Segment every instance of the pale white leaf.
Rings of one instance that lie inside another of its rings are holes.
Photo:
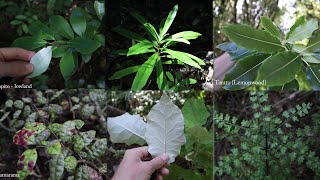
[[[146,123],[145,123],[140,115],[131,115],[128,113],[123,114],[123,115],[115,117],[108,117],[107,124],[107,128],[110,135],[110,138],[111,142],[116,143],[124,143],[128,145],[134,144],[138,144],[141,145],[145,144],[145,140],[144,137],[146,129]]]
[[[147,128],[145,136],[149,147],[148,152],[154,157],[158,156],[164,153],[169,156],[169,163],[175,162],[175,157],[180,154],[180,150],[182,145],[186,144],[186,139],[184,133],[184,119],[181,111],[169,98],[165,92],[161,97],[159,103],[153,106],[147,117]]]
[[[27,76],[25,77],[30,78],[32,78],[40,75],[45,72],[48,68],[52,57],[52,46],[48,46],[48,47],[42,49],[35,54],[32,58],[30,62],[32,65],[33,63],[34,68],[33,72]]]

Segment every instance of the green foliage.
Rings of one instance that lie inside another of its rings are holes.
[[[122,50],[114,52],[116,54],[129,56],[136,55],[147,55],[148,59],[142,65],[129,67],[118,71],[109,78],[109,80],[119,79],[130,74],[137,73],[132,84],[131,89],[137,91],[143,89],[146,85],[152,72],[156,72],[157,85],[160,90],[172,90],[185,89],[185,86],[196,83],[196,80],[190,78],[183,80],[177,77],[175,79],[170,72],[165,70],[165,66],[174,64],[181,65],[186,65],[200,69],[202,65],[205,65],[203,61],[195,56],[184,52],[176,51],[168,48],[171,46],[180,43],[190,44],[189,40],[198,38],[201,34],[191,31],[185,31],[168,36],[167,33],[173,22],[178,10],[178,4],[169,12],[167,19],[162,21],[158,32],[153,25],[148,22],[143,16],[136,12],[132,12],[131,15],[141,23],[149,38],[148,40],[135,33],[120,27],[113,28],[114,31],[123,36],[138,42],[126,50]]]
[[[31,22],[26,28],[31,36],[26,36],[18,38],[12,43],[12,47],[18,47],[30,50],[36,50],[47,46],[52,48],[47,53],[39,55],[38,61],[32,59],[31,62],[34,66],[36,71],[41,72],[42,73],[36,73],[29,78],[32,78],[45,72],[48,68],[47,64],[50,64],[51,58],[60,58],[60,70],[63,77],[66,81],[70,79],[73,74],[77,71],[81,59],[83,63],[88,63],[91,59],[92,53],[96,52],[104,43],[104,36],[99,31],[101,20],[104,14],[101,8],[105,4],[95,1],[95,5],[97,13],[97,16],[93,15],[79,7],[74,9],[71,14],[69,21],[64,18],[64,17],[57,15],[50,16],[49,23],[49,27],[45,24],[39,21]],[[55,1],[51,1],[47,4],[55,4]],[[52,53],[52,57],[48,55]]]
[[[259,30],[247,25],[238,24],[225,26],[222,31],[232,42],[225,43],[218,46],[221,50],[229,52],[231,59],[237,61],[235,67],[227,72],[224,80],[231,83],[225,83],[224,88],[228,90],[234,90],[254,88],[259,85],[261,89],[266,89],[309,90],[319,90],[320,84],[319,69],[320,57],[319,40],[318,23],[315,19],[307,20],[303,16],[297,19],[295,23],[286,34],[267,17],[261,16],[261,25],[264,30]],[[242,82],[254,82],[256,81],[261,82],[265,81],[264,85],[244,83]]]
[[[299,123],[301,118],[307,115],[311,107],[311,103],[303,103],[280,113],[273,113],[271,107],[268,103],[268,95],[264,92],[251,92],[250,97],[251,107],[254,114],[248,119],[239,119],[226,114],[215,112],[214,117],[214,122],[218,129],[216,135],[218,142],[226,142],[231,145],[230,151],[223,155],[217,157],[216,170],[216,175],[221,177],[230,176],[234,178],[251,179],[263,179],[266,177],[272,179],[292,179],[293,173],[290,167],[301,165],[305,166],[313,171],[316,176],[320,176],[320,171],[319,167],[320,159],[316,154],[309,146],[306,142],[311,135],[313,128],[302,124],[296,129],[292,128],[294,123]]]

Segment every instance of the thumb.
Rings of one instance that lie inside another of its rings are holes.
[[[151,173],[162,167],[167,163],[168,163],[169,159],[169,156],[167,154],[163,154],[159,156],[158,156],[151,160],[152,161],[147,162],[149,167],[151,167],[152,172]]]

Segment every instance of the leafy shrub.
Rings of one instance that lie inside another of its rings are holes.
[[[167,33],[173,22],[177,14],[178,8],[177,4],[170,12],[166,19],[162,19],[158,33],[155,27],[146,20],[143,16],[136,12],[132,12],[131,15],[141,23],[150,40],[144,38],[137,34],[126,29],[119,27],[112,29],[119,34],[132,40],[138,42],[132,46],[127,50],[121,50],[114,52],[115,54],[128,56],[137,55],[143,55],[149,59],[142,64],[126,68],[118,71],[109,78],[109,80],[119,79],[130,74],[137,73],[132,84],[131,89],[137,91],[142,89],[147,83],[149,78],[154,70],[155,69],[158,88],[161,90],[167,90],[171,89],[175,90],[180,89],[185,89],[185,85],[194,84],[198,81],[192,78],[182,79],[182,75],[178,73],[174,76],[170,71],[165,71],[164,66],[167,65],[178,65],[191,66],[202,70],[201,66],[206,64],[201,59],[191,54],[170,49],[168,48],[178,43],[190,44],[189,40],[197,39],[202,34],[191,31],[185,31],[177,33],[167,37]]]
[[[73,10],[70,17],[69,22],[61,16],[57,15],[51,16],[49,20],[50,28],[45,24],[39,21],[33,22],[27,29],[31,36],[20,37],[13,42],[12,46],[23,48],[29,50],[34,50],[43,47],[31,60],[31,62],[34,66],[34,70],[32,74],[28,75],[29,79],[35,77],[45,72],[48,68],[52,57],[55,58],[60,58],[60,70],[64,79],[67,80],[77,71],[79,64],[78,57],[81,57],[83,63],[88,63],[91,59],[92,54],[102,45],[104,45],[104,35],[98,32],[104,12],[103,10],[104,4],[95,0],[94,7],[96,11],[96,17],[79,7],[74,9]]]
[[[228,42],[218,45],[221,50],[229,52],[232,60],[237,61],[236,65],[225,76],[224,81],[235,83],[231,84],[227,84],[223,87],[228,90],[235,90],[244,89],[252,85],[250,84],[236,84],[242,81],[265,81],[267,88],[271,90],[283,89],[294,90],[320,90],[320,82],[319,65],[320,61],[319,52],[319,40],[320,34],[318,30],[318,22],[315,20],[306,20],[303,16],[298,18],[287,34],[274,24],[268,17],[261,16],[261,25],[265,30],[258,30],[250,26],[242,24],[230,25],[223,27],[223,33],[233,42]]]
[[[103,90],[93,90],[89,92],[83,92],[76,96],[69,96],[73,91],[64,92],[64,90],[58,91],[47,90],[44,95],[42,91],[34,91],[34,96],[28,97],[22,97],[21,99],[7,100],[0,110],[1,117],[0,124],[9,131],[15,132],[13,139],[13,143],[24,149],[17,163],[17,172],[19,175],[19,179],[23,179],[30,175],[34,175],[34,168],[37,164],[41,165],[44,158],[49,160],[50,179],[61,179],[67,175],[71,178],[79,179],[89,179],[93,172],[105,173],[104,166],[99,159],[107,150],[107,138],[96,137],[97,130],[82,130],[85,125],[85,121],[75,118],[87,119],[96,119],[98,114],[100,124],[98,132],[106,129],[106,122],[101,111],[106,105],[106,92]],[[74,114],[72,120],[64,120],[61,115],[69,111]],[[97,166],[92,166],[96,160],[100,162]],[[37,169],[37,174],[42,172]]]
[[[136,144],[141,145],[148,143],[150,155],[157,156],[163,153],[167,153],[170,158],[170,163],[175,161],[178,163],[168,166],[171,172],[167,179],[212,179],[212,172],[213,168],[212,159],[212,150],[213,146],[212,141],[212,132],[206,125],[210,114],[208,111],[203,99],[202,99],[205,94],[201,93],[199,95],[199,99],[195,98],[188,99],[184,104],[182,110],[172,103],[170,98],[164,93],[157,104],[153,106],[147,116],[147,123],[145,123],[140,115],[131,115],[128,113],[113,118],[109,117],[108,120],[108,131],[112,143],[124,143],[128,145]],[[167,126],[160,126],[163,122]],[[183,138],[181,138],[181,132],[184,133]],[[163,148],[164,144],[160,144],[165,142],[165,149]],[[180,145],[183,145],[181,151],[180,150]],[[163,150],[162,152],[154,152],[156,151]],[[144,95],[148,94],[146,91]]]
[[[217,142],[227,141],[231,145],[231,150],[224,155],[217,157],[216,171],[216,175],[220,177],[232,176],[233,178],[250,179],[292,179],[293,172],[291,167],[296,165],[305,166],[313,171],[317,178],[320,174],[320,170],[319,166],[320,162],[319,158],[306,142],[312,136],[313,128],[307,125],[294,129],[292,124],[300,122],[299,119],[307,115],[311,107],[311,103],[303,103],[294,107],[284,111],[278,115],[272,112],[272,106],[267,103],[268,99],[268,95],[263,92],[250,92],[251,107],[254,112],[252,117],[248,119],[239,119],[226,114],[216,112],[214,115],[214,122],[218,128],[217,133]]]

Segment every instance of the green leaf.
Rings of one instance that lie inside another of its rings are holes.
[[[42,49],[35,54],[31,59],[30,63],[33,64],[34,68],[33,72],[27,76],[25,77],[30,78],[32,78],[40,75],[44,73],[48,68],[51,61],[52,55],[52,46],[48,46],[48,47]]]
[[[190,58],[188,54],[187,56],[185,53],[179,51],[175,51],[170,49],[166,49],[163,51],[169,54],[180,61],[191,66],[195,67],[199,69],[203,69],[197,64],[199,63],[197,63]]]
[[[45,40],[30,36],[24,36],[26,37],[22,37],[18,38],[13,42],[12,47],[17,47],[22,48],[28,50],[33,50],[41,47],[47,44],[47,40],[46,42]]]
[[[267,32],[262,30],[257,30],[250,26],[246,25],[230,25],[223,27],[223,33],[227,36],[228,36],[230,40],[234,42],[239,46],[243,47],[248,50],[257,51],[264,53],[272,53],[284,50],[284,47],[282,46],[280,41],[275,37],[271,35]]]
[[[172,9],[168,15],[166,20],[163,25],[163,26],[160,27],[160,39],[164,39],[163,38],[168,31],[172,24],[176,16],[178,9],[178,5],[175,5],[173,9]]]
[[[295,78],[297,80],[300,92],[301,91],[310,91],[311,89],[311,87],[309,81],[308,82],[306,72],[307,71],[303,70],[299,72]]]
[[[62,153],[61,153],[57,155],[53,155],[51,159],[49,164],[50,174],[50,180],[58,180],[62,179],[63,174],[64,170],[64,157]]]
[[[187,78],[178,83],[178,85],[190,85],[198,83],[197,82],[197,80],[191,78]]]
[[[280,38],[281,33],[280,32],[278,28],[271,20],[271,19],[265,16],[261,16],[260,18],[261,20],[261,24],[264,29],[272,35],[278,38]]]
[[[92,58],[92,54],[81,54],[81,59],[82,57],[83,62],[88,63],[91,59]]]
[[[84,121],[76,119],[77,120],[73,120],[73,121],[75,124],[75,126],[77,129],[81,129],[84,125],[85,124]]]
[[[125,28],[115,27],[117,28],[113,28],[112,30],[121,35],[130,39],[131,39],[135,40],[139,42],[144,41],[146,41],[146,39],[135,33],[131,31],[124,29]]]
[[[68,39],[72,39],[74,38],[74,34],[68,22],[62,16],[56,15],[51,17],[50,17],[49,21],[52,29],[57,32],[62,36]]]
[[[191,54],[187,53],[185,53],[187,56],[194,60],[200,65],[206,65],[203,60]]]
[[[314,91],[319,91],[320,89],[320,65],[316,64],[318,65],[310,65],[307,67],[307,71],[306,73],[307,75],[307,79],[311,86]]]
[[[133,13],[129,13],[135,18],[143,25],[144,29],[148,35],[152,40],[153,44],[154,43],[159,41],[159,37],[158,33],[157,33],[155,28],[149,23],[148,22],[143,16],[136,12],[131,12]]]
[[[78,37],[73,39],[68,42],[69,45],[74,48],[79,52],[83,54],[91,54],[97,50],[101,45],[99,42],[92,40],[86,37]]]
[[[120,70],[113,74],[109,79],[110,80],[112,80],[119,79],[123,77],[134,73],[138,71],[141,66],[139,65],[135,66],[134,66]]]
[[[191,31],[182,31],[184,32],[180,32],[173,35],[172,36],[173,39],[178,39],[182,38],[188,40],[197,39],[200,35],[201,37],[201,34],[197,32]]]
[[[46,152],[50,155],[56,155],[61,153],[61,145],[59,141],[56,140],[54,141],[49,142],[46,146]]]
[[[89,166],[82,165],[78,167],[75,172],[75,176],[74,179],[77,180],[90,180],[89,172],[88,167]]]
[[[55,40],[54,35],[54,33],[50,30],[48,26],[44,24],[39,21],[34,21],[36,22],[32,22],[28,27],[29,33],[33,36],[37,37],[41,39],[50,40]]]
[[[88,130],[90,131],[82,132],[81,131],[80,135],[83,139],[85,147],[86,146],[90,144],[92,144],[90,143],[94,140],[96,133],[96,131],[94,130]]]
[[[52,57],[57,58],[62,57],[68,49],[69,47],[65,45],[62,46],[53,48],[52,53]]]
[[[65,80],[67,80],[73,75],[75,71],[74,72],[76,65],[76,60],[75,56],[72,51],[71,49],[68,49],[64,55],[62,57],[60,61],[60,70],[62,75]]]
[[[288,38],[296,28],[305,22],[305,16],[302,16],[300,17],[296,20],[294,24],[290,29],[291,30],[287,33],[286,37]]]
[[[314,37],[310,38],[310,40],[307,45],[306,48],[307,46],[307,51],[312,52],[320,52],[320,32],[318,32]]]
[[[147,61],[142,64],[137,73],[135,77],[132,85],[131,90],[135,91],[139,91],[140,90],[146,85],[147,81],[149,78],[154,68],[155,64],[159,57],[159,55],[158,53],[154,53]]]
[[[81,151],[85,146],[84,140],[83,140],[81,136],[77,135],[75,135],[75,137],[74,135],[72,139],[73,145],[73,149],[77,152],[81,152]]]
[[[154,49],[150,49],[150,48],[154,47],[154,44],[149,41],[142,41],[138,43],[129,48],[129,50],[127,54],[127,56],[135,55],[140,54],[142,54],[150,52],[155,52],[155,50]]]
[[[76,168],[78,163],[76,158],[73,156],[67,156],[64,160],[64,164],[66,169],[69,170],[74,170]]]
[[[99,19],[102,20],[102,19],[105,14],[105,6],[104,2],[100,2],[96,0],[94,3],[94,9]]]
[[[0,122],[4,121],[8,116],[9,116],[10,112],[5,112],[7,113],[4,113],[0,119]]]
[[[105,46],[105,36],[102,34],[97,34],[94,36],[94,40],[98,42],[103,46]]]
[[[167,81],[163,68],[161,60],[161,58],[159,58],[156,63],[156,71],[157,83],[159,90],[164,90],[165,86],[167,85]]]
[[[86,24],[86,19],[83,13],[82,14],[82,9],[80,8],[75,8],[72,12],[71,16],[70,17],[70,22],[73,29],[79,36],[83,36],[86,30],[87,22]]]
[[[290,52],[286,52],[284,53],[276,53],[278,54],[272,56],[263,62],[258,72],[258,75],[257,80],[266,80],[267,86],[280,86],[285,84],[288,83],[294,79],[296,74],[298,74],[302,67],[302,61],[299,55],[295,53]]]
[[[36,149],[28,149],[23,152],[23,153],[20,157],[17,164],[17,173],[19,176],[19,180],[25,179],[27,176],[33,174],[33,169],[36,164],[37,159],[38,155]]]
[[[203,99],[201,99],[189,98],[185,103],[182,109],[182,112],[185,119],[185,122],[186,128],[190,128],[197,125],[201,126],[205,124],[206,123],[208,118],[210,115],[206,107]]]
[[[259,54],[253,54],[255,55],[248,56],[238,61],[234,67],[226,73],[224,80],[225,81],[232,82],[232,81],[236,83],[239,82],[247,82],[256,80],[257,72],[261,64],[265,59],[269,57],[269,55]],[[227,84],[223,86],[224,89],[231,90],[238,90],[243,89],[249,86],[248,84],[235,85]]]
[[[100,157],[104,154],[105,154],[108,147],[107,146],[107,139],[105,138],[101,138],[103,139],[99,139],[96,141],[94,143],[90,148],[88,156],[89,159],[95,159]]]
[[[294,29],[290,35],[288,37],[286,41],[286,42],[291,43],[298,42],[296,41],[301,41],[303,40],[311,37],[313,32],[317,29],[318,29],[318,22],[315,20],[310,20],[303,23]]]

